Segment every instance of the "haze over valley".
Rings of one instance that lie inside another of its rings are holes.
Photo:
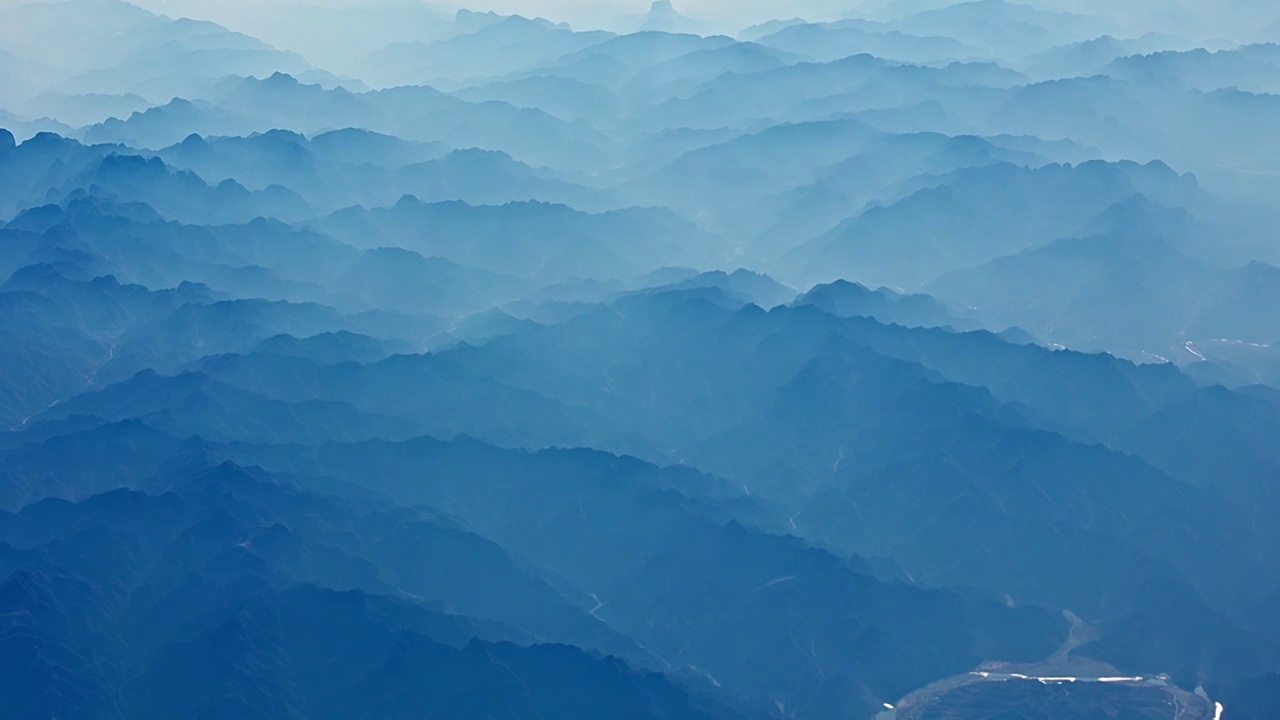
[[[413,0],[14,0],[0,5],[0,718],[22,719],[881,720],[1273,720],[1280,716],[1280,15],[1273,3],[967,0],[597,2],[513,0],[464,7]]]

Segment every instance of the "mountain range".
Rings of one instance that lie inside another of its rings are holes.
[[[919,0],[800,4],[659,2],[629,8],[524,2],[503,11],[400,1],[216,3],[195,0],[29,0],[0,9],[0,666],[2,718],[380,719],[961,720],[1072,718],[1275,720],[1280,706],[1280,320],[1276,10],[1260,0],[1196,3]]]

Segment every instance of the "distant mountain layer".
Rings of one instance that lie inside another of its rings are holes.
[[[334,76],[319,71],[296,53],[281,50],[211,22],[155,15],[121,0],[60,0],[56,2],[17,4],[0,12],[0,45],[34,71],[27,92],[134,94],[158,102],[193,93],[200,97],[212,90],[226,76],[266,75],[276,71],[303,74],[331,85],[341,82]],[[23,101],[31,98],[24,92],[9,97]]]

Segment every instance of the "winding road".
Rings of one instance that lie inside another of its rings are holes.
[[[1074,614],[1068,611],[1063,614],[1071,623],[1071,629],[1062,646],[1048,658],[1036,664],[1020,666],[997,663],[988,663],[969,673],[944,679],[912,692],[895,703],[884,702],[885,710],[875,715],[875,720],[912,720],[932,701],[958,688],[979,683],[1018,682],[1037,682],[1047,686],[1080,683],[1159,688],[1172,696],[1174,711],[1169,720],[1208,720],[1211,711],[1215,720],[1221,720],[1225,710],[1222,704],[1212,701],[1199,687],[1194,694],[1177,687],[1167,675],[1143,676],[1127,676],[1117,673],[1108,665],[1085,658],[1074,658],[1072,652],[1097,637],[1096,631]]]

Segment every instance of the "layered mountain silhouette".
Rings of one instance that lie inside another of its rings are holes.
[[[1277,10],[1265,1],[909,0],[641,4],[523,3],[520,15],[400,0],[232,3],[185,0],[23,0],[0,13],[0,718],[284,719],[1029,720],[1044,718],[1271,720],[1280,716],[1280,288]]]

